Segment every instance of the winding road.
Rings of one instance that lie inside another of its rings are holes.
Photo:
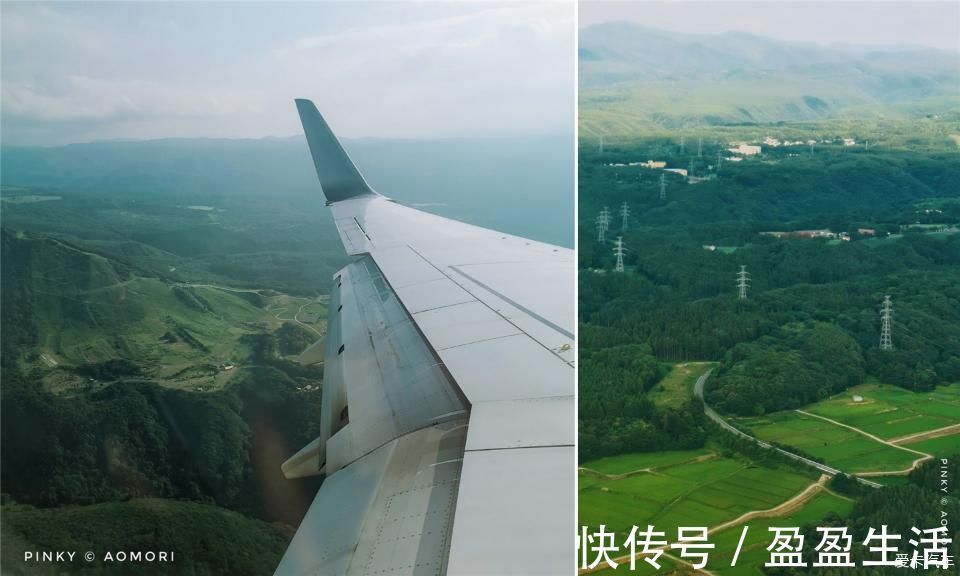
[[[840,470],[772,445],[742,431],[731,425],[705,402],[703,394],[704,384],[712,372],[713,367],[699,377],[694,387],[694,395],[704,401],[704,411],[707,416],[723,428],[766,449],[772,449],[794,460],[815,468],[828,475],[845,474]],[[866,485],[876,488],[883,487],[879,483],[850,474],[847,475]]]

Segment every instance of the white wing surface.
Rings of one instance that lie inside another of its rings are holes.
[[[284,464],[287,477],[324,473],[327,477],[276,572],[285,575],[490,575],[563,574],[574,568],[575,499],[574,302],[575,260],[570,250],[446,219],[403,206],[372,191],[354,166],[311,101],[296,101],[322,188],[347,252],[359,258],[336,275],[331,296],[325,354],[321,436]]]

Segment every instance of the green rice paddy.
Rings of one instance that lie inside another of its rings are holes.
[[[769,553],[766,548],[772,540],[773,533],[767,530],[771,527],[802,527],[808,524],[816,525],[832,513],[845,518],[853,508],[853,502],[827,492],[821,492],[795,512],[782,517],[753,519],[744,524],[749,527],[735,567],[730,566],[743,530],[743,525],[731,527],[711,536],[709,541],[715,544],[715,549],[710,553],[707,569],[714,573],[734,576],[763,575],[762,567],[769,559]],[[813,547],[819,542],[804,542],[804,548],[808,549]]]
[[[944,457],[960,455],[960,432],[950,435],[907,444],[904,444],[904,446],[933,455],[935,457]]]
[[[804,408],[809,412],[824,416],[865,431],[884,439],[891,439],[948,426],[960,423],[960,385],[941,386],[930,392],[914,392],[898,387],[871,382],[848,390],[843,393]],[[853,396],[860,396],[862,401],[854,403]]]
[[[584,472],[579,473],[579,523],[595,530],[601,524],[618,534],[618,542],[625,538],[632,526],[652,524],[660,530],[675,534],[677,526],[715,526],[738,517],[748,511],[772,508],[797,494],[814,480],[811,476],[791,471],[759,467],[749,462],[719,456],[708,459],[699,459],[703,451],[689,451],[683,464],[678,453],[667,453],[662,468],[649,461],[643,463],[653,466],[653,471],[616,479],[610,479]],[[607,459],[602,468],[619,470],[636,463],[625,456],[627,464],[619,466]],[[585,463],[585,467],[595,469],[595,463]]]
[[[787,411],[756,418],[743,419],[738,422],[747,427],[757,437],[766,441],[797,448],[806,453],[822,460],[829,465],[848,473],[879,471],[895,471],[907,469],[920,456],[915,453],[884,444],[857,432],[821,419],[791,411]]]

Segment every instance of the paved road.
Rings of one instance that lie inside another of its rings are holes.
[[[704,409],[707,416],[723,428],[739,436],[747,439],[766,449],[772,449],[792,459],[813,467],[831,476],[842,473],[843,472],[837,469],[782,449],[743,432],[730,424],[716,412],[704,402]],[[695,396],[703,399],[703,389],[706,381],[712,372],[712,368],[704,373],[697,381],[694,388]],[[876,488],[883,487],[879,483],[855,476],[848,475],[866,485]]]

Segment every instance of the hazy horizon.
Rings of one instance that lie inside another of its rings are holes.
[[[56,148],[74,146],[120,143],[146,143],[170,141],[231,141],[235,142],[250,141],[265,141],[302,139],[306,142],[304,135],[300,132],[282,135],[224,137],[216,136],[169,136],[134,138],[121,137],[111,138],[102,138],[70,142],[46,144],[28,144],[0,142],[0,148]],[[515,141],[547,139],[567,137],[567,134],[546,132],[520,135],[435,136],[413,137],[368,136],[346,137],[337,137],[343,143],[351,142],[362,143],[425,143]]]
[[[816,0],[796,0],[765,3],[721,0],[697,0],[693,1],[653,1],[631,2],[581,1],[578,16],[579,29],[602,23],[625,21],[660,30],[688,34],[717,34],[740,32],[787,42],[833,46],[927,48],[950,52],[960,52],[960,3],[936,1],[926,2],[878,1],[869,2],[856,0],[824,2]],[[861,17],[864,10],[869,10],[870,18]]]

